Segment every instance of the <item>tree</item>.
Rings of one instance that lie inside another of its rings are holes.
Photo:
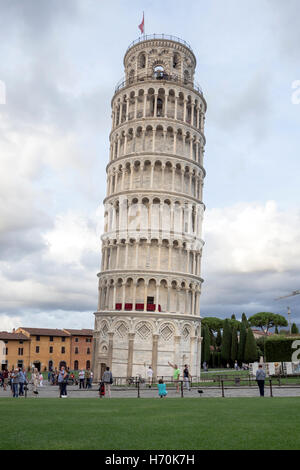
[[[202,351],[202,362],[206,362],[209,363],[210,357],[210,334],[209,329],[207,325],[205,325],[203,329]]]
[[[245,325],[246,328],[250,327],[249,326],[249,324],[245,313],[243,313],[242,316],[242,321]]]
[[[279,334],[278,328],[276,324],[275,329],[275,334]]]
[[[203,326],[207,325],[211,333],[217,332],[218,330],[223,328],[224,319],[223,321],[222,319],[215,317],[204,317],[202,320],[202,324]]]
[[[231,351],[231,361],[234,363],[238,358],[238,342],[237,329],[235,325],[232,330],[232,334]]]
[[[283,316],[269,312],[259,312],[249,318],[249,322],[251,326],[255,326],[261,328],[265,335],[268,331],[271,327],[277,326],[286,326],[288,325],[287,321]]]
[[[294,323],[293,322],[291,329],[291,333],[294,334],[299,334],[299,330],[296,324]]]
[[[244,322],[242,322],[240,332],[240,336],[238,348],[238,360],[241,365],[245,360],[244,356],[245,350],[246,339],[247,333],[246,327]]]
[[[235,314],[232,314],[231,319],[236,320]]]
[[[258,352],[257,347],[253,333],[251,328],[248,328],[247,333],[246,339],[245,348],[244,358],[246,363],[248,363],[255,362],[258,358]]]
[[[223,363],[226,364],[231,361],[231,347],[232,333],[230,324],[228,319],[225,319],[224,324],[223,330],[223,334],[221,350],[221,355]]]

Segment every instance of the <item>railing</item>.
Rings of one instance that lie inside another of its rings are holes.
[[[132,47],[137,44],[148,40],[159,39],[169,40],[177,42],[183,45],[193,52],[193,51],[190,45],[185,41],[175,36],[164,34],[153,34],[151,35],[144,35],[133,41],[128,47],[126,51],[126,52]]]
[[[203,96],[203,92],[201,86],[196,82],[178,77],[178,75],[171,74],[167,74],[162,72],[158,74],[147,75],[147,74],[143,75],[139,75],[132,77],[128,79],[121,79],[117,84],[115,88],[115,93],[121,89],[133,84],[146,81],[157,81],[155,80],[164,81],[168,81],[173,82],[177,84],[190,87],[194,89]]]

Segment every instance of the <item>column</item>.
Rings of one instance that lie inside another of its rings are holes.
[[[174,134],[173,149],[173,154],[175,154],[176,156],[177,148],[177,133],[175,128],[174,130]]]
[[[192,288],[192,295],[191,310],[191,315],[195,315],[195,290],[196,289]]]
[[[144,119],[146,116],[146,111],[147,99],[147,95],[145,92],[144,97],[144,101],[143,114]]]
[[[162,188],[164,188],[165,173],[165,164],[162,164],[162,186],[161,184]]]
[[[191,135],[190,138],[190,159],[193,159],[193,139]]]
[[[158,252],[157,265],[157,269],[158,271],[160,270],[160,266],[161,250],[161,242],[159,239],[158,244]]]
[[[130,166],[130,172],[131,170],[130,177],[130,188],[128,189],[132,190],[133,188],[133,175],[134,167],[133,162]]]
[[[179,97],[175,96],[175,106],[174,119],[177,120],[177,108],[178,102],[177,104],[178,100],[178,98]]]
[[[122,169],[122,178],[121,189],[123,192],[124,188],[125,178],[126,170],[125,166],[123,166]]]
[[[174,364],[175,364],[179,367],[181,366],[180,362],[180,346],[181,336],[174,336]]]
[[[115,268],[118,269],[119,265],[119,258],[120,246],[118,241],[117,244],[118,242],[117,246],[116,261],[116,263]]]
[[[113,295],[113,310],[117,309],[116,308],[116,284],[114,284]]]
[[[152,361],[153,377],[154,381],[156,380],[157,376],[157,371],[158,353],[158,345],[159,335],[157,334],[153,334],[152,353]]]
[[[156,284],[156,295],[155,308],[155,312],[158,313],[159,311],[159,293],[160,285],[158,284]]]
[[[127,268],[128,264],[128,250],[129,244],[127,240],[126,239],[125,246],[125,268]]]
[[[127,377],[132,377],[133,362],[133,358],[134,344],[135,333],[128,333],[128,353],[127,372]]]
[[[153,117],[157,117],[157,103],[158,95],[156,92],[154,95],[154,106]]]
[[[190,168],[189,183],[189,195],[192,195],[192,176],[193,176]]]
[[[124,144],[124,148],[123,155],[126,155],[127,151],[127,139],[128,137],[126,132],[125,131]]]
[[[199,129],[200,115],[200,109],[198,106],[196,109],[197,113],[196,111],[196,125],[197,129]]]
[[[109,332],[108,335],[109,339],[108,344],[108,355],[107,353],[108,361],[108,367],[112,368],[113,349],[113,338],[114,334],[113,332]]]
[[[167,293],[167,312],[170,312],[170,292],[171,288],[168,284],[167,288],[168,292]]]
[[[187,101],[188,100],[184,99],[184,108],[183,117],[183,121],[186,122],[186,117],[187,105]]]
[[[136,240],[136,253],[135,266],[136,270],[138,267],[138,258],[139,244],[139,240]]]
[[[148,285],[145,283],[147,282],[145,279],[144,288],[144,312],[148,311],[147,310],[147,303],[148,289]]]
[[[155,152],[155,142],[156,134],[156,130],[157,129],[153,128],[153,133],[152,148],[152,152]]]
[[[196,336],[190,336],[190,363],[191,367],[190,371],[191,375],[197,375],[196,371],[195,362],[195,346]]]
[[[154,165],[155,164],[151,163],[151,170],[150,185],[151,190],[153,187],[153,183],[154,169]]]
[[[168,271],[171,271],[172,269],[172,246],[170,241],[169,243],[168,258]]]
[[[181,191],[183,194],[184,190],[184,180],[185,170],[183,169],[181,169]]]
[[[165,110],[164,117],[167,118],[168,116],[167,111],[168,113],[168,95],[166,92],[165,96]],[[166,91],[167,93],[167,90],[165,90]]]
[[[138,98],[138,94],[135,98],[135,104],[134,115],[134,119],[137,119],[137,112]]]
[[[175,190],[175,174],[176,170],[175,166],[172,166],[172,192],[176,191]]]
[[[136,308],[136,297],[137,281],[135,280],[133,280],[133,297],[132,301],[133,305],[133,309],[135,312]]]

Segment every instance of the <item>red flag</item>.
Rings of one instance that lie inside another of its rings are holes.
[[[141,23],[138,27],[143,35],[144,33],[144,11],[143,13],[143,18]]]

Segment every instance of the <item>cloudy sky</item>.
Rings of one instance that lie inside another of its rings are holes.
[[[127,47],[139,34],[138,25],[145,10],[146,33],[164,33],[178,36],[190,43],[198,61],[196,79],[201,84],[207,101],[205,166],[207,171],[204,189],[205,214],[202,276],[205,280],[201,298],[201,314],[222,316],[252,314],[262,310],[285,314],[290,305],[294,320],[300,322],[300,295],[277,302],[275,298],[300,288],[300,194],[299,190],[300,156],[300,83],[300,2],[296,0],[190,0],[187,4],[178,0],[110,0],[0,0],[0,90],[7,89],[0,96],[0,331],[20,326],[92,328],[97,304],[97,275],[100,265],[100,237],[103,226],[102,202],[105,191],[111,117],[110,101],[116,84],[123,75],[122,59]]]

